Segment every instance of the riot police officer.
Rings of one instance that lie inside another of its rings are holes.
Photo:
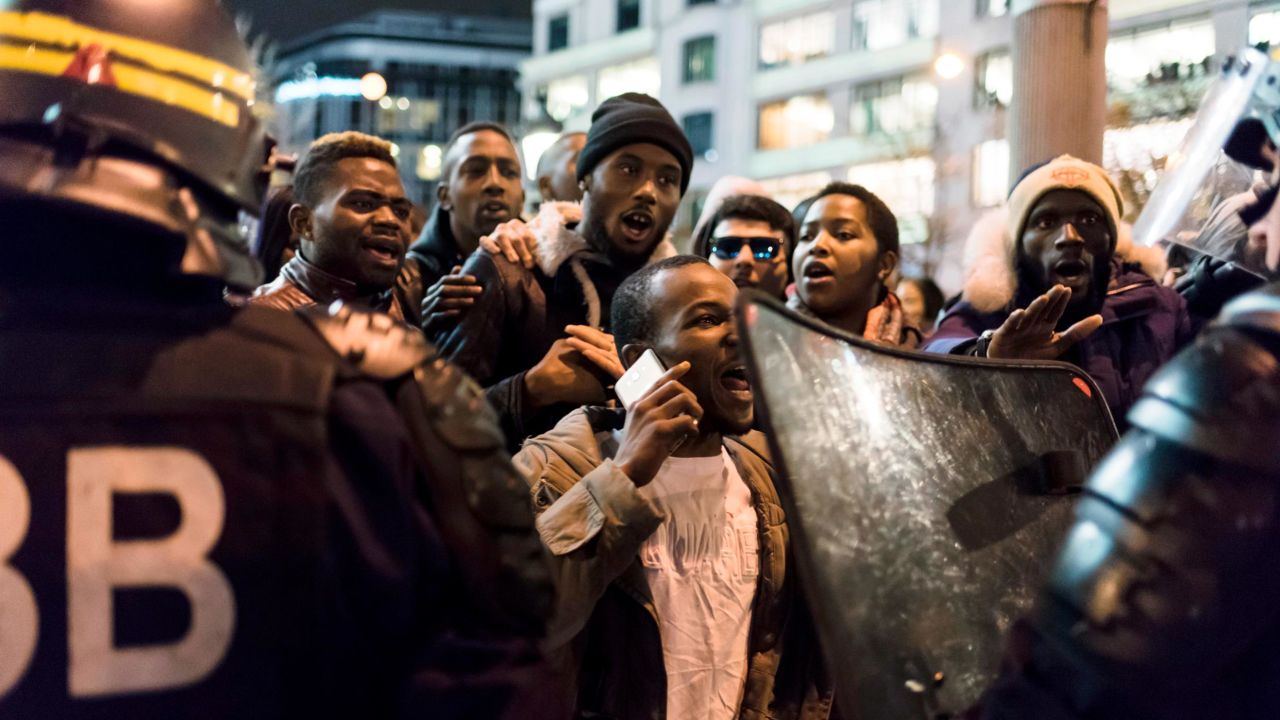
[[[555,712],[535,649],[550,591],[523,484],[509,464],[492,414],[471,382],[438,359],[416,331],[341,306],[302,316],[264,308],[232,309],[222,302],[223,286],[252,287],[259,279],[242,239],[238,215],[259,205],[267,159],[251,57],[216,0],[20,0],[0,6],[0,364],[0,717],[25,717],[526,717]]]

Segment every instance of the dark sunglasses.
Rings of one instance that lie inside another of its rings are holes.
[[[781,248],[780,242],[774,238],[766,237],[747,237],[723,236],[712,240],[710,251],[719,259],[728,260],[735,259],[739,254],[744,244],[749,245],[753,257],[757,260],[771,260],[777,256]]]

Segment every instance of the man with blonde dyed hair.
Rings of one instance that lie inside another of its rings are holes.
[[[406,197],[389,142],[353,131],[322,136],[311,145],[294,174],[294,190],[297,202],[290,208],[288,221],[300,240],[300,250],[272,282],[257,289],[249,302],[290,309],[341,300],[385,312],[398,319],[415,318],[416,308],[408,316],[391,291],[405,258],[411,236],[410,219],[413,205]]]

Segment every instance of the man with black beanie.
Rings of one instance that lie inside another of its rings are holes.
[[[442,353],[486,386],[489,400],[499,412],[509,445],[515,449],[525,437],[547,431],[571,409],[607,400],[608,389],[623,371],[607,326],[613,292],[631,273],[655,259],[676,254],[665,236],[689,181],[693,163],[693,150],[678,124],[658,101],[644,94],[628,93],[607,100],[597,109],[576,169],[584,195],[581,205],[548,202],[528,228],[538,240],[532,269],[503,255],[476,252],[467,262],[462,272],[475,277],[483,291],[455,327],[432,334]]]

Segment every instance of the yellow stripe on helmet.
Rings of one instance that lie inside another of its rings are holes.
[[[118,62],[111,69],[116,81],[114,88],[120,91],[180,108],[233,128],[239,126],[240,108],[236,100],[228,98],[224,93],[205,89],[163,73]],[[0,68],[57,77],[62,75],[75,57],[75,53],[32,46],[22,47],[0,44]]]
[[[32,42],[67,48],[73,50],[96,44],[119,58],[148,66],[163,73],[175,73],[189,77],[199,83],[231,94],[247,102],[253,99],[255,89],[252,76],[244,72],[207,57],[169,46],[120,34],[108,32],[58,16],[37,12],[8,12],[0,12],[0,39]]]

